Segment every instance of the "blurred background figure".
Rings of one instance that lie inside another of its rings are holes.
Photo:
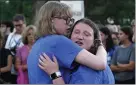
[[[100,27],[100,32],[102,40],[102,42],[108,54],[107,57],[107,61],[108,65],[110,65],[112,56],[115,48],[114,49],[114,44],[112,39],[110,30],[106,27]]]
[[[3,43],[4,38],[1,33],[0,31],[0,84],[4,83],[8,82],[6,83],[11,83],[11,72],[12,62],[12,58],[11,54],[9,50],[4,48]]]
[[[112,32],[111,35],[114,45],[114,46],[118,46],[119,44],[118,32]]]
[[[0,24],[0,31],[3,37],[4,37],[3,44],[5,46],[8,36],[12,31],[13,33],[13,27],[14,29],[13,23],[10,21],[1,21]]]
[[[133,30],[133,34],[132,41],[135,42],[135,20],[136,19],[132,20],[131,25]]]
[[[28,78],[27,63],[27,59],[28,55],[31,50],[33,44],[34,44],[36,37],[36,27],[32,25],[30,25],[25,28],[27,29],[24,29],[22,37],[24,45],[25,46],[20,47],[17,51],[16,57],[16,61],[15,66],[17,70],[18,74],[17,80],[17,84],[28,84],[29,82]]]
[[[135,82],[135,48],[133,43],[132,42],[132,31],[131,27],[122,27],[119,32],[119,37],[121,44],[121,45],[116,48],[112,58],[111,66],[111,70],[113,71],[115,79],[116,84],[134,84]]]
[[[26,26],[26,24],[25,17],[21,14],[16,14],[13,18],[13,24],[15,29],[16,29],[14,33],[14,31],[11,33],[9,35],[6,42],[5,48],[10,50],[10,51],[13,56],[13,60],[12,71],[11,70],[12,76],[12,83],[15,84],[16,84],[17,73],[16,72],[14,68],[15,58],[15,56],[17,48],[23,46],[22,39],[22,35],[21,35],[23,30]]]
[[[2,36],[8,36],[12,31],[13,33],[13,27],[14,29],[13,23],[10,21],[1,21],[0,24],[0,30],[2,34]]]

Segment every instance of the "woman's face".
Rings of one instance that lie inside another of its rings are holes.
[[[102,42],[106,41],[107,37],[104,33],[100,31],[100,35],[101,35]]]
[[[28,30],[27,37],[28,43],[34,43],[35,41],[35,35],[33,29],[29,29],[31,30]]]
[[[128,39],[128,35],[127,35],[122,31],[120,29],[119,34],[119,40],[122,42],[127,39]]]
[[[6,25],[2,24],[0,26],[0,31],[1,33],[5,33],[6,31]]]
[[[57,33],[60,34],[66,35],[68,31],[69,27],[70,29],[70,24],[73,24],[75,22],[71,20],[73,20],[73,19],[67,16],[62,16],[64,15],[60,16],[61,17],[57,16],[53,17],[53,18],[52,22],[55,28]]]
[[[94,32],[92,28],[88,25],[83,23],[79,23],[76,25],[75,26],[71,36],[71,40],[76,43],[81,47],[87,50],[89,50],[93,44],[94,40]]]

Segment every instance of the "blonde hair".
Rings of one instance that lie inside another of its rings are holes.
[[[36,30],[37,32],[36,26],[32,25],[27,26],[23,31],[22,36],[22,41],[24,44],[28,44],[28,42],[27,38],[29,30],[33,30],[33,32],[36,40]]]
[[[52,24],[52,18],[55,16],[59,16],[64,15],[70,17],[72,17],[72,10],[71,12],[70,7],[63,3],[61,3],[57,1],[49,1],[43,5],[40,9],[38,15],[37,14],[36,18],[35,22],[36,20],[35,24],[38,30],[37,31],[37,35],[38,37],[45,36],[51,34],[56,34],[56,32]]]

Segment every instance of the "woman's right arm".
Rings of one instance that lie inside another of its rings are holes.
[[[54,48],[53,53],[57,58],[58,59],[62,62],[63,62],[63,66],[67,68],[71,68],[72,66],[72,64],[74,61],[78,63],[86,66],[96,70],[102,70],[106,68],[107,60],[106,61],[107,53],[103,46],[99,46],[97,52],[97,54],[95,55],[84,49],[79,46],[75,43],[68,39],[69,38],[63,37],[62,36],[57,40],[57,44],[55,46],[55,50]]]
[[[107,60],[106,59],[107,53],[103,46],[99,46],[98,49],[97,54],[95,55],[91,53],[84,49],[79,52],[75,59],[75,61],[83,65],[87,66],[96,70],[102,70],[106,68]]]

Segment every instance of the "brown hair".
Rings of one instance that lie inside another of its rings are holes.
[[[1,31],[0,33],[0,42],[2,40],[3,42],[3,37]]]
[[[24,15],[20,14],[16,14],[13,18],[13,21],[17,21],[21,20],[25,23],[26,23],[26,19],[25,19]]]
[[[70,9],[70,7],[63,3],[61,3],[57,1],[49,1],[43,5],[40,9],[38,15],[36,16],[35,25],[37,28],[38,29],[37,32],[38,37],[39,37],[51,34],[56,34],[56,32],[53,26],[52,25],[52,19],[54,16],[58,16],[65,15],[69,17],[72,17],[72,13]]]

